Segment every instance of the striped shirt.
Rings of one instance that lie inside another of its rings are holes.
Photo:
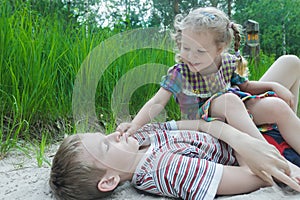
[[[139,164],[136,170],[132,180],[133,185],[138,189],[155,194],[165,196],[187,199],[207,200],[214,199],[222,175],[223,169],[222,164],[227,165],[236,165],[236,160],[233,154],[233,150],[227,144],[204,133],[195,131],[177,130],[175,121],[146,125],[133,136],[139,141],[139,145],[151,145]]]

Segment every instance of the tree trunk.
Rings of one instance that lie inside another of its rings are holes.
[[[282,26],[283,36],[282,41],[283,55],[286,55],[287,54],[286,49],[286,31],[285,22],[283,22]]]
[[[227,0],[228,12],[228,16],[230,20],[231,18],[231,14],[232,7],[231,3],[232,5],[232,0]]]
[[[210,0],[211,4],[213,7],[217,7],[219,2],[219,0]]]
[[[180,0],[174,0],[173,9],[175,15],[179,14],[180,13],[179,8],[179,6]]]

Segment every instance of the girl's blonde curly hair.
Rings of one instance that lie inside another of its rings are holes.
[[[212,32],[215,36],[215,41],[217,46],[222,45],[227,49],[231,46],[234,37],[234,48],[236,57],[238,58],[237,73],[243,76],[247,75],[247,61],[240,55],[239,50],[241,37],[240,35],[241,29],[241,25],[231,22],[225,13],[218,9],[214,7],[204,7],[196,9],[192,10],[189,14],[185,16],[181,14],[175,15],[174,26],[175,31],[172,35],[172,37],[176,43],[178,50],[182,49],[181,48],[182,30],[186,29],[190,29],[196,32],[201,32],[208,31]],[[175,58],[178,63],[181,59],[178,53]]]

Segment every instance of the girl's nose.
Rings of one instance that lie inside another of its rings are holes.
[[[194,54],[195,53],[189,52],[187,56],[189,60],[190,60],[195,58]]]

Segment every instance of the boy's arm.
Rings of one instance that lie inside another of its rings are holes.
[[[163,110],[165,106],[168,102],[172,94],[171,92],[161,87],[155,95],[145,104],[134,118],[131,123],[122,123],[117,127],[117,131],[119,131],[122,133],[127,133],[127,135],[131,135],[134,133],[141,127],[152,120],[154,118]]]
[[[217,120],[211,122],[207,122],[203,120],[186,120],[184,121],[178,121],[177,124],[178,129],[195,130],[202,131],[207,133],[227,143],[237,152],[243,157],[245,162],[254,173],[264,180],[272,184],[273,184],[272,176],[285,183],[291,187],[299,190],[299,186],[291,177],[287,176],[290,175],[290,169],[287,160],[281,156],[277,149],[273,146],[264,141],[254,138],[245,133],[244,133],[225,123]]]

